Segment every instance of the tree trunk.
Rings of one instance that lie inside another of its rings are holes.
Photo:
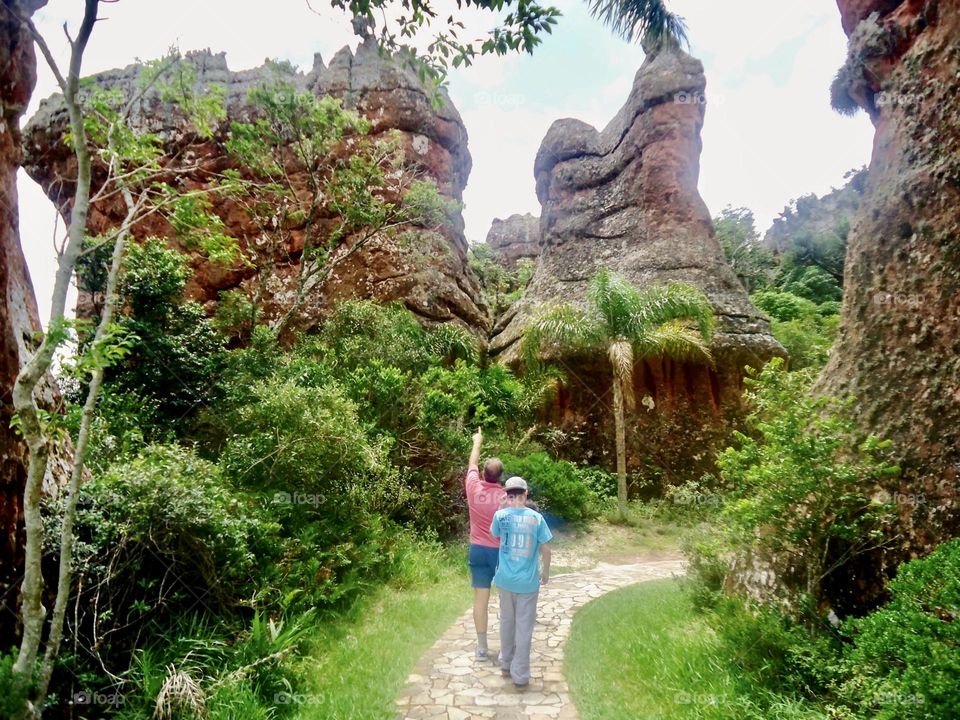
[[[614,369],[613,378],[614,412],[616,440],[616,454],[618,485],[618,506],[620,520],[627,520],[627,506],[628,496],[627,491],[624,403],[622,380],[619,374]]]
[[[82,57],[96,18],[98,0],[85,0],[84,18],[76,38],[72,43],[69,71],[65,78],[56,67],[57,78],[63,92],[73,134],[77,161],[76,193],[71,212],[67,243],[59,259],[51,305],[51,314],[46,334],[36,351],[22,367],[13,388],[13,404],[30,452],[24,494],[24,520],[26,539],[21,609],[23,628],[19,652],[13,670],[19,682],[32,680],[47,611],[42,604],[43,582],[41,565],[43,545],[43,527],[40,506],[42,486],[50,453],[51,439],[45,430],[39,410],[36,391],[52,364],[56,350],[65,338],[64,317],[67,292],[85,235],[89,200],[91,168],[83,115],[77,99]],[[25,19],[35,41],[54,70],[55,64],[51,52],[30,21]],[[39,717],[40,706],[30,704],[25,710],[24,717]]]
[[[34,9],[12,0],[3,0],[3,8],[0,12],[0,86],[2,93],[3,116],[0,120],[0,534],[0,648],[13,644],[18,633],[17,610],[20,577],[23,569],[25,544],[23,503],[27,466],[27,446],[23,439],[10,425],[13,416],[12,389],[17,375],[29,351],[24,342],[41,329],[34,293],[21,248],[18,225],[18,202],[16,175],[21,159],[20,118],[29,101],[36,80],[36,64],[32,39],[17,19],[7,11],[11,8],[24,15]]]

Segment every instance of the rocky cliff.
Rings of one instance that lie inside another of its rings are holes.
[[[861,203],[867,179],[866,168],[850,173],[847,184],[820,197],[813,194],[801,197],[781,212],[764,235],[763,244],[775,253],[781,253],[796,245],[798,240],[806,236],[836,236],[841,240],[846,237]]]
[[[27,33],[7,10],[29,15],[44,3],[3,0],[4,11],[0,17],[0,97],[3,109],[0,131],[0,290],[3,294],[0,303],[0,533],[0,646],[5,646],[15,631],[17,599],[23,564],[24,543],[22,499],[26,477],[27,448],[10,427],[12,412],[12,387],[28,349],[25,345],[40,328],[36,302],[20,243],[16,174],[21,161],[20,119],[27,106],[36,81],[36,63],[32,41]]]
[[[306,75],[268,63],[257,69],[233,73],[227,66],[224,54],[194,53],[186,57],[196,68],[197,89],[218,85],[224,89],[227,118],[208,142],[189,131],[183,114],[153,91],[142,98],[132,119],[137,129],[158,134],[163,139],[166,164],[173,158],[194,157],[198,169],[176,179],[184,187],[199,187],[211,181],[211,172],[221,172],[231,166],[224,145],[231,121],[249,119],[253,113],[247,97],[251,88],[281,80],[303,90],[336,97],[371,121],[371,137],[398,130],[407,164],[435,182],[445,198],[460,203],[471,165],[465,128],[449,97],[435,107],[432,94],[406,65],[381,54],[369,37],[352,53],[348,47],[338,52],[327,67],[317,55],[313,69]],[[477,282],[468,268],[462,218],[457,211],[451,225],[440,231],[410,226],[405,246],[388,238],[372,242],[340,264],[332,277],[312,294],[295,326],[306,329],[317,322],[334,299],[365,296],[385,301],[399,300],[428,322],[456,321],[484,334],[490,321]],[[69,150],[61,140],[67,122],[60,96],[47,99],[25,129],[26,169],[66,213],[72,199],[73,168]],[[252,295],[257,268],[240,265],[226,269],[193,256],[194,276],[187,289],[191,297],[212,307],[223,291],[240,287]],[[297,275],[299,252],[296,248],[272,259],[278,281],[270,284],[260,302],[269,321],[287,310]],[[214,210],[224,222],[226,231],[248,249],[255,243],[258,232],[236,201],[216,200]],[[133,66],[92,76],[92,81],[101,87],[117,89],[127,98],[138,88],[140,67]],[[120,224],[124,206],[116,199],[94,204],[90,214],[89,232],[93,235]],[[162,220],[141,224],[138,235],[154,234],[172,238],[172,229]]]
[[[526,295],[496,326],[490,349],[510,363],[517,359],[520,338],[538,306],[547,303],[584,301],[588,280],[599,267],[608,267],[640,286],[683,280],[705,291],[719,316],[714,346],[716,368],[659,360],[638,361],[634,375],[636,397],[642,401],[635,416],[629,419],[628,452],[632,467],[660,468],[665,482],[696,474],[709,465],[709,450],[719,442],[740,413],[743,366],[756,366],[784,351],[771,334],[767,320],[751,304],[715,239],[710,215],[697,190],[705,84],[702,64],[677,48],[649,49],[624,107],[602,131],[570,118],[553,123],[537,153],[534,171],[542,212],[540,224],[542,252]],[[561,358],[569,377],[549,418],[584,440],[583,446],[570,442],[567,450],[583,459],[587,448],[613,449],[609,371],[603,358]]]
[[[541,249],[540,219],[528,213],[523,215],[514,214],[505,219],[495,218],[493,221],[486,237],[486,243],[499,257],[506,268],[513,269],[519,260],[535,260],[539,257]]]
[[[960,0],[890,2],[839,0],[844,28],[849,36],[849,58],[839,77],[846,78],[846,92],[870,114],[876,130],[865,193],[850,233],[845,270],[845,291],[839,337],[819,384],[821,392],[855,397],[854,410],[864,429],[892,440],[903,459],[904,476],[895,496],[902,525],[900,558],[923,553],[960,530],[960,286]]]

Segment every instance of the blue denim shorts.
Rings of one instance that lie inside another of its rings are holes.
[[[468,562],[471,572],[471,583],[473,588],[490,588],[498,566],[499,548],[474,544],[470,544],[468,554]]]

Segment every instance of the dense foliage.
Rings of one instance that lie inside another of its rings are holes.
[[[554,460],[545,451],[521,457],[510,455],[501,455],[508,476],[518,475],[526,479],[530,487],[530,497],[538,506],[540,510],[570,520],[585,520],[595,514],[597,494],[591,487],[590,482],[595,481],[598,470],[580,468],[570,462]],[[615,481],[609,480],[608,485],[615,493]]]
[[[891,509],[870,496],[900,471],[888,458],[889,443],[871,437],[858,442],[856,428],[838,403],[809,395],[807,373],[784,373],[782,360],[774,359],[752,378],[747,378],[747,399],[755,409],[747,418],[749,434],[734,432],[734,445],[721,453],[717,462],[724,486],[729,489],[723,515],[735,546],[754,549],[790,569],[785,590],[796,598],[820,601],[826,594],[833,603],[842,602],[836,592],[849,592],[844,583],[834,583],[833,574],[846,572],[859,558],[883,544]],[[827,585],[835,589],[830,593],[824,592]]]
[[[770,318],[773,333],[789,353],[791,369],[820,368],[825,364],[838,327],[848,226],[839,227],[830,232],[816,234],[806,231],[791,238],[789,246],[782,252],[776,255],[764,245],[756,228],[752,212],[744,208],[726,207],[714,221],[718,240],[728,260],[756,306]],[[791,212],[802,218],[809,214],[810,198],[800,198]]]
[[[495,251],[485,243],[476,243],[471,245],[468,258],[470,267],[479,280],[487,304],[497,317],[522,296],[533,273],[533,262],[528,259],[520,259],[512,269],[506,267]]]
[[[105,423],[113,426],[114,438],[122,442],[124,419],[130,411],[142,421],[126,423],[132,431],[139,423],[144,439],[157,440],[166,432],[180,433],[198,409],[211,403],[216,397],[218,366],[226,342],[198,303],[184,301],[183,295],[190,273],[189,258],[158,238],[150,238],[140,244],[134,244],[128,249],[120,284],[118,334],[125,338],[126,352],[122,360],[106,370],[109,399],[101,401],[112,405],[117,412],[100,414],[102,431]],[[103,289],[103,262],[90,261],[81,273],[81,284],[95,296]],[[94,451],[93,462],[102,465],[104,460]]]
[[[927,557],[911,561],[901,566],[890,586],[891,599],[886,605],[865,617],[848,621],[846,630],[853,643],[845,661],[849,676],[845,681],[840,695],[860,709],[863,716],[886,720],[944,720],[955,717],[960,704],[960,548],[960,540],[954,539],[943,544]]]
[[[425,329],[406,308],[363,301],[342,302],[316,331],[283,348],[270,326],[253,325],[246,346],[230,350],[216,324],[182,297],[188,272],[183,254],[151,239],[130,251],[122,278],[123,310],[119,321],[130,348],[122,363],[110,369],[92,426],[91,479],[83,488],[76,523],[78,561],[68,631],[77,641],[63,662],[69,668],[55,688],[61,700],[79,691],[126,700],[111,710],[120,717],[139,717],[162,705],[171,718],[191,712],[226,718],[242,707],[249,717],[276,717],[274,695],[290,687],[289,663],[301,649],[305,631],[320,619],[350,608],[362,594],[402,573],[407,554],[464,527],[462,476],[473,427],[483,426],[493,447],[529,447],[528,430],[546,390],[528,377],[522,382],[503,366],[483,364],[474,336],[454,326]],[[573,519],[588,517],[594,496],[575,469],[542,454],[514,459],[556,514]],[[56,537],[58,513],[50,507],[48,537]],[[69,411],[67,427],[76,431],[79,407]]]
[[[691,544],[691,597],[719,637],[721,652],[748,682],[752,693],[772,693],[816,706],[812,716],[861,720],[876,718],[948,718],[956,715],[960,641],[955,628],[960,605],[960,546],[955,540],[943,544],[928,557],[903,564],[889,585],[889,600],[873,610],[860,604],[861,583],[881,581],[874,553],[889,542],[893,507],[887,503],[900,470],[890,459],[890,445],[872,437],[862,438],[846,417],[843,404],[809,394],[810,371],[785,373],[782,361],[773,361],[747,381],[752,410],[747,428],[718,459],[719,477],[677,492],[718,499],[700,504],[702,526]],[[762,581],[764,571],[775,571],[778,585],[748,598],[725,595],[746,578]],[[767,717],[782,717],[773,707]]]

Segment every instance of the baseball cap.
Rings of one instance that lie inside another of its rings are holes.
[[[507,480],[504,486],[504,490],[509,493],[512,491],[517,491],[528,492],[528,487],[526,482],[522,477],[514,476]]]

